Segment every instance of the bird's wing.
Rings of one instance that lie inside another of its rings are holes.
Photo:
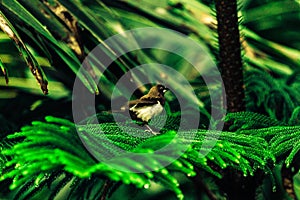
[[[137,108],[141,107],[150,106],[158,103],[157,101],[159,100],[155,99],[137,99],[139,100],[134,100],[129,102],[129,108],[132,108],[134,105],[136,109]]]

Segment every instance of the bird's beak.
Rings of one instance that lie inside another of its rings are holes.
[[[165,93],[170,89],[167,88],[166,87],[163,91],[163,93]]]

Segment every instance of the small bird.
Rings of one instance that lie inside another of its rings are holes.
[[[156,134],[148,125],[149,120],[153,117],[160,114],[163,110],[163,107],[165,103],[165,99],[164,95],[169,89],[164,86],[160,84],[153,86],[147,94],[143,96],[139,99],[133,100],[128,102],[127,107],[129,108],[129,112],[132,119],[135,120],[142,122],[142,125],[144,125],[154,134]],[[123,109],[125,109],[124,106]]]

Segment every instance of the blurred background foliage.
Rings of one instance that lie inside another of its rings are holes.
[[[190,151],[166,171],[143,175],[114,174],[113,170],[104,168],[85,152],[73,152],[71,147],[62,148],[58,138],[63,136],[50,132],[56,130],[67,138],[77,137],[71,122],[61,121],[65,119],[72,120],[72,89],[76,74],[84,59],[92,49],[112,35],[135,28],[146,27],[159,27],[171,29],[183,33],[203,47],[216,62],[218,50],[214,2],[207,0],[140,0],[104,1],[76,0],[71,1],[61,0],[0,0],[0,66],[2,70],[0,77],[0,121],[1,149],[16,149],[2,151],[1,158],[2,179],[0,198],[21,198],[39,199],[41,195],[50,194],[50,198],[63,199],[69,195],[69,199],[102,199],[108,196],[112,199],[119,199],[125,197],[129,199],[155,199],[160,198],[173,199],[177,196],[165,189],[171,189],[180,199],[183,193],[187,199],[223,199],[230,198],[230,188],[223,187],[224,183],[231,184],[227,171],[241,175],[240,181],[253,193],[247,198],[266,199],[285,199],[300,198],[299,157],[299,145],[300,67],[300,4],[299,0],[246,0],[240,1],[239,15],[242,20],[240,25],[243,56],[247,112],[229,115],[227,119],[234,122],[230,132],[224,132],[219,141],[220,145],[206,157],[208,162],[191,157],[195,151],[210,118],[210,95],[200,73],[193,71],[191,66],[179,56],[158,50],[147,50],[131,52],[121,57],[112,64],[103,76],[100,84],[94,81],[90,71],[79,77],[85,87],[92,93],[96,93],[96,108],[98,112],[110,110],[110,96],[115,84],[124,73],[137,65],[154,62],[171,66],[187,78],[199,99],[191,99],[183,84],[175,81],[172,87],[181,92],[188,101],[197,101],[201,115],[204,119],[199,125],[198,138]],[[170,93],[167,98],[171,119],[170,124],[174,123],[177,101]],[[31,160],[25,152],[34,154],[44,150],[46,155],[53,155],[51,163],[43,162],[43,157]],[[150,145],[151,141],[134,141],[136,145],[135,152],[156,148]],[[113,136],[109,139],[126,149],[125,142],[133,139],[121,136],[118,142]],[[54,124],[51,128],[36,122],[29,128],[32,121],[43,121],[49,115],[59,118],[47,118],[45,123]],[[78,174],[71,162],[77,159],[84,169]],[[282,170],[286,167],[292,170],[292,177],[286,178]],[[43,147],[39,137],[49,138],[47,145],[49,151]],[[78,138],[73,141],[74,148],[83,149],[82,145]],[[165,140],[172,138],[171,128],[166,128]],[[155,69],[159,75],[157,79],[163,83],[166,74],[160,74],[159,69]],[[136,97],[146,92],[148,87],[143,87],[136,93]],[[39,164],[49,169],[40,172],[34,166]],[[113,49],[108,48],[103,51],[108,55],[114,55]],[[135,38],[126,38],[128,45],[136,43]],[[138,85],[139,81],[138,77],[132,77],[132,84]],[[7,135],[20,130],[23,126],[22,131],[6,139]],[[197,174],[195,178],[182,175],[194,174],[195,170]],[[39,130],[44,130],[44,135],[37,137]],[[200,64],[205,68],[207,62],[201,60]],[[28,169],[17,166],[27,163]],[[230,151],[222,151],[222,146],[228,147]],[[192,48],[188,53],[197,56]],[[108,124],[107,127],[114,130],[114,125]],[[148,188],[151,181],[150,189],[135,189],[141,187]],[[103,119],[110,116],[99,114]],[[111,122],[107,118],[102,122]],[[239,158],[241,163],[237,162],[235,157]],[[180,192],[176,183],[180,183]],[[116,131],[120,136],[124,133]],[[33,132],[27,129],[38,130]]]

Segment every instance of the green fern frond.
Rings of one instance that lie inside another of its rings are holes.
[[[236,113],[229,113],[225,120],[229,121],[233,121],[232,129],[238,129],[237,133],[244,135],[254,136],[256,138],[264,138],[265,141],[261,141],[264,148],[268,148],[270,152],[268,157],[272,159],[275,163],[275,159],[288,154],[284,162],[289,166],[298,152],[300,151],[299,141],[300,141],[300,126],[289,126],[292,125],[297,125],[298,121],[298,117],[300,110],[297,106],[293,111],[291,118],[288,120],[288,124],[257,113],[248,112]],[[251,151],[257,155],[261,154],[259,148],[252,148]],[[243,144],[243,150],[248,149]],[[269,143],[266,145],[266,141]]]
[[[262,114],[257,113],[253,112],[237,112],[235,113],[228,113],[225,118],[225,121],[229,122],[233,122],[233,124],[230,128],[230,130],[234,130],[239,129],[239,130],[244,129],[255,129],[268,127],[273,126],[287,125],[285,123],[269,117]]]
[[[288,153],[289,151],[289,154],[286,159],[285,162],[287,166],[290,166],[294,158],[299,151],[300,153],[300,147],[299,143],[300,139],[300,128],[299,126],[296,126],[292,127],[280,127],[272,131],[276,131],[277,133],[270,142],[270,148],[273,153],[276,157],[282,156]]]
[[[274,164],[278,157],[289,153],[285,163],[289,165],[299,150],[300,130],[299,126],[274,126],[282,123],[258,114],[247,112],[230,114],[227,120],[236,121],[241,124],[246,123],[259,127],[271,126],[270,127],[253,129],[247,126],[235,132],[224,132],[209,130],[186,130],[177,132],[173,130],[165,130],[163,134],[153,137],[149,137],[150,134],[128,122],[118,124],[110,122],[99,124],[76,125],[67,120],[48,116],[45,122],[36,121],[32,122],[32,126],[25,126],[17,133],[7,136],[11,139],[22,139],[22,141],[4,149],[2,154],[13,158],[6,163],[1,180],[12,178],[13,182],[10,188],[15,189],[21,187],[17,194],[17,198],[26,198],[32,196],[41,191],[47,186],[53,185],[54,189],[51,194],[52,199],[67,185],[70,189],[70,198],[77,193],[77,190],[83,190],[85,185],[90,185],[88,191],[80,193],[88,197],[95,196],[95,190],[102,190],[104,180],[110,180],[115,183],[132,184],[139,188],[149,187],[151,180],[161,182],[181,199],[182,193],[178,188],[178,182],[171,172],[181,172],[189,177],[195,175],[194,167],[222,179],[223,170],[230,168],[240,171],[244,176],[253,175],[258,168],[268,173],[270,170],[269,166]],[[141,163],[138,157],[139,153],[148,153]],[[84,140],[86,145],[89,145],[89,153],[83,146],[80,139]],[[92,187],[92,182],[97,180],[97,189]],[[144,173],[132,173],[131,171],[141,171]],[[91,149],[98,150],[95,155]],[[166,162],[170,163],[167,167],[163,166]],[[175,161],[171,156],[179,157]],[[158,149],[163,154],[157,154]],[[123,154],[129,151],[133,154]],[[163,148],[170,144],[170,148]],[[109,166],[104,162],[109,161]]]
[[[75,125],[67,120],[48,116],[46,122],[34,121],[31,126],[25,126],[17,133],[7,136],[11,139],[24,138],[24,141],[4,150],[4,154],[12,157],[12,160],[6,163],[7,170],[0,179],[14,178],[11,189],[22,187],[18,197],[28,197],[38,192],[46,185],[50,184],[62,176],[61,180],[56,185],[50,198],[54,198],[60,190],[70,182],[71,192],[76,192],[81,186],[83,179],[87,185],[91,177],[100,177],[125,184],[132,184],[139,188],[148,187],[150,184],[149,180],[156,180],[163,183],[176,194],[178,198],[182,198],[182,193],[178,188],[178,181],[171,175],[170,171],[178,171],[189,176],[195,176],[194,165],[203,170],[221,179],[221,170],[229,167],[240,170],[245,176],[254,174],[253,166],[257,166],[263,169],[268,161],[273,159],[267,149],[267,144],[265,140],[259,137],[239,133],[202,130],[195,130],[176,132],[172,130],[158,136],[149,138],[149,133],[132,126],[127,122],[120,124],[110,122],[101,124]],[[90,148],[100,149],[97,155],[102,155],[101,159],[110,158],[109,165],[96,161],[94,157],[86,151],[78,136],[77,131],[81,132],[80,136]],[[136,156],[140,153],[147,153],[147,157],[140,163]],[[126,156],[119,151],[120,149],[137,154]],[[156,154],[155,150],[160,150],[167,145],[171,147],[162,150],[162,154]],[[128,172],[132,170],[146,172],[138,174]],[[32,188],[36,182],[41,182],[38,188]],[[169,155],[178,156],[178,159],[174,161]],[[47,174],[58,174],[58,176],[47,177]],[[163,167],[165,162],[172,163],[167,167]],[[23,194],[24,186],[29,193]],[[123,170],[118,172],[115,168]],[[127,134],[126,132],[132,133],[132,135]],[[212,166],[217,166],[218,170]],[[90,190],[94,190],[91,185]]]
[[[290,153],[286,159],[285,162],[288,168],[290,166],[294,159],[297,153],[298,155],[300,151],[300,143],[299,141],[300,137],[298,137],[298,142],[294,142],[293,147]]]
[[[254,171],[253,166],[257,166],[263,169],[268,162],[274,162],[275,160],[274,156],[268,151],[268,143],[264,139],[259,137],[240,134],[239,132],[235,133],[231,132],[224,132],[217,134],[217,131],[198,130],[196,137],[192,144],[192,151],[187,154],[189,159],[194,163],[198,163],[200,167],[217,176],[218,178],[221,175],[215,172],[211,172],[208,162],[213,164],[221,169],[224,169],[228,167],[232,167],[239,170],[244,173],[245,176],[249,174],[253,175]],[[201,151],[205,151],[209,152],[206,156],[201,158]],[[187,136],[191,133],[186,132],[183,141],[191,139]],[[215,143],[212,149],[205,149],[205,146],[210,146],[210,142],[211,144]],[[207,137],[203,137],[204,134]]]
[[[297,98],[300,94],[299,87],[292,85],[288,85],[286,80],[284,78],[280,79],[275,79],[269,74],[265,72],[256,70],[247,71],[245,77],[246,95],[246,99],[248,110],[256,112],[264,112],[264,114],[268,114],[271,118],[283,121],[287,123],[293,111],[300,102]]]
[[[63,170],[81,178],[89,178],[93,172],[99,173],[103,172],[103,176],[112,177],[117,180],[120,180],[120,176],[125,175],[121,173],[114,173],[114,169],[109,168],[103,164],[97,165],[91,156],[86,151],[80,142],[76,133],[74,124],[68,123],[67,124],[61,119],[51,117],[47,117],[45,121],[59,123],[61,124],[55,124],[39,122],[33,122],[33,126],[23,128],[21,132],[9,136],[9,138],[26,138],[23,142],[18,143],[11,148],[3,151],[4,154],[14,158],[6,164],[7,170],[0,179],[13,178],[13,184],[9,187],[12,189],[17,188],[25,184],[24,186],[35,188],[25,196],[33,195],[40,190],[35,187],[31,184],[35,182],[40,173],[57,173],[57,171]],[[42,189],[47,182],[47,179],[40,184]],[[14,168],[9,168],[10,166],[14,166]],[[66,138],[70,138],[67,141]]]
[[[269,141],[269,147],[271,155],[275,158],[275,157],[278,158],[285,155],[289,153],[285,161],[287,165],[288,166],[289,166],[296,155],[300,150],[299,142],[300,138],[300,127],[298,126],[275,126],[273,127],[250,130],[245,130],[241,131],[241,133],[246,134],[257,135],[257,136],[266,138],[267,141]]]
[[[4,137],[0,143],[0,151],[2,151],[4,149],[11,148],[13,145],[13,143],[9,141],[5,138]],[[6,167],[6,164],[8,161],[9,160],[8,157],[3,154],[0,154],[0,174],[2,174],[2,170]]]
[[[104,163],[98,162],[88,153],[82,144],[77,134],[75,125],[67,120],[51,117],[46,117],[46,122],[33,121],[31,126],[26,126],[22,128],[20,132],[7,136],[11,139],[25,139],[13,146],[2,151],[4,155],[11,156],[12,160],[6,163],[6,170],[1,177],[1,180],[13,178],[13,184],[9,187],[12,189],[22,187],[16,198],[27,198],[36,194],[42,190],[46,185],[50,185],[60,177],[53,176],[47,177],[47,174],[59,174],[63,173],[65,177],[55,186],[50,198],[54,198],[65,185],[74,177],[78,177],[85,180],[97,174],[101,177],[109,179],[116,182],[120,181],[126,184],[132,184],[139,188],[142,188],[150,184],[149,181],[155,177],[168,182],[167,186],[175,192],[179,196],[183,195],[177,187],[178,184],[175,179],[160,162],[169,160],[167,156],[154,155],[154,150],[168,143],[174,137],[174,133],[172,132],[159,136],[155,143],[152,138],[145,142],[145,139],[139,140],[131,136],[126,136],[116,124],[109,123],[100,125],[104,132],[98,132],[98,138],[104,139],[104,133],[106,142],[113,142],[113,144],[126,150],[131,150],[136,153],[143,153],[147,152],[149,155],[146,160],[142,163],[135,161],[135,157],[122,157],[118,156],[110,161],[111,165],[124,170],[119,171]],[[172,162],[170,169],[181,172],[186,174],[193,175],[193,166],[186,160],[182,159]],[[137,170],[148,171],[152,169],[157,169],[155,173],[147,172],[140,174],[130,173],[125,171],[132,170]],[[120,155],[113,150],[110,143],[105,144],[101,143],[96,144],[110,149],[114,155]],[[170,150],[178,154],[183,151],[179,149],[173,148]],[[114,137],[117,133],[121,137]],[[127,142],[135,140],[136,145],[132,142]],[[83,127],[76,127],[80,130]],[[103,148],[98,146],[99,150]],[[85,128],[90,129],[90,126]],[[38,186],[35,185],[38,181]]]

